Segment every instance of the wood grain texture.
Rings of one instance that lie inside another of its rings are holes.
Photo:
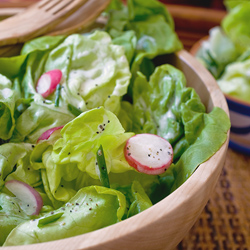
[[[4,28],[8,35],[11,40],[7,41],[9,43],[19,43],[12,45],[5,45],[0,47],[0,56],[4,57],[7,56],[12,56],[20,52],[23,43],[20,42],[30,38],[42,35],[53,35],[51,36],[60,35],[68,35],[86,30],[90,27],[94,27],[98,17],[107,6],[110,2],[110,0],[84,0],[86,3],[81,6],[72,14],[64,20],[64,18],[60,18],[56,21],[58,25],[50,23],[50,27],[46,25],[45,30],[40,29],[37,31],[33,30],[26,33],[24,37],[20,37],[17,33],[15,38],[9,32],[5,26]],[[2,8],[0,11],[0,17],[7,20],[2,21],[4,22],[9,21],[13,22],[13,19],[8,17],[13,15],[14,21],[15,23],[17,17],[23,16],[22,12],[26,9],[24,8]],[[3,45],[5,41],[1,41],[1,32],[0,34],[0,45]],[[26,26],[25,31],[29,30],[30,26]],[[36,25],[37,20],[36,22],[31,25]],[[1,30],[1,24],[0,26],[0,32]],[[49,19],[45,22],[50,21]],[[27,17],[27,22],[29,19]],[[60,20],[60,23],[57,22]]]
[[[33,245],[21,246],[17,250],[29,250],[34,249],[38,250],[53,249],[53,250],[74,249],[100,249],[119,250],[136,249],[140,250],[173,249],[179,243],[192,227],[200,215],[213,191],[223,167],[226,155],[228,144],[228,139],[220,150],[206,162],[200,165],[191,177],[186,182],[170,195],[152,207],[137,215],[114,225],[89,233],[71,238]],[[187,79],[188,86],[191,86],[195,88],[209,111],[215,106],[221,107],[228,113],[227,105],[224,97],[217,85],[215,81],[205,68],[200,65],[189,53],[183,50],[175,54],[168,56],[169,62],[183,71]],[[13,247],[3,248],[3,250],[13,250],[18,248]]]
[[[240,153],[229,148],[227,155],[225,164],[222,173],[216,186],[215,190],[205,208],[197,221],[190,231],[176,249],[177,250],[197,250],[218,249],[229,250],[234,249],[245,250],[249,249],[250,243],[250,191],[250,156]],[[208,39],[207,35],[194,44],[190,50],[191,54],[195,55],[200,47],[202,42]],[[237,101],[245,105],[249,106],[249,103],[243,102],[237,99]],[[236,99],[226,95],[225,96],[229,99],[236,101]]]
[[[58,24],[75,12],[79,8],[87,2],[87,0],[63,0],[59,1],[55,0],[42,0],[37,3],[32,5],[28,7],[23,11],[15,15],[0,22],[0,44],[1,46],[20,43],[27,41],[33,38],[41,35],[51,30]],[[94,9],[91,10],[94,11]]]
[[[244,155],[230,149],[229,149],[227,153],[225,164],[214,192],[211,196],[208,203],[195,224],[179,245],[174,249],[179,250],[201,250],[216,249],[229,250],[233,249],[248,250],[250,245],[250,193],[250,156]]]
[[[186,50],[190,50],[194,43],[195,43],[208,34],[209,29],[220,24],[221,21],[227,13],[223,10],[217,10],[199,7],[190,6],[186,6],[171,4],[166,4],[167,7],[175,21],[175,29]],[[94,21],[93,13],[87,9],[84,10],[84,7],[79,10],[67,20],[58,25],[58,26],[50,33],[54,35],[59,34],[70,34],[77,31],[80,31],[89,26]],[[23,10],[22,4],[17,0],[15,7],[13,4],[9,6],[5,3],[7,8],[0,8],[0,18],[6,18]],[[85,13],[92,13],[87,19],[85,16],[86,22],[84,22],[84,15],[81,15],[82,10]],[[100,6],[103,5],[103,0],[88,0],[91,1],[99,1],[99,13],[97,10],[96,14],[100,13]],[[31,0],[26,3],[26,8],[32,1],[35,2],[39,0]],[[0,6],[1,7],[1,1]]]

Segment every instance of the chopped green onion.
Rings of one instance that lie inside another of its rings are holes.
[[[72,104],[68,104],[68,109],[73,115],[77,116],[81,114],[82,112],[82,111],[78,109],[74,106]]]
[[[55,103],[55,107],[59,107],[60,94],[61,90],[61,86],[59,83],[56,88],[56,92]]]
[[[38,220],[38,225],[36,226],[40,227],[45,226],[47,224],[54,222],[60,218],[61,218],[61,216],[65,213],[63,212],[57,212],[59,213],[51,214],[48,216],[41,218]]]
[[[105,187],[109,188],[110,187],[108,174],[106,165],[105,158],[102,146],[101,144],[98,150],[97,151],[97,155],[96,153],[97,159],[97,161],[100,173],[100,178],[101,184]]]

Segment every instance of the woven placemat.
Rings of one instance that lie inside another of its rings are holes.
[[[197,221],[190,231],[176,249],[181,250],[216,250],[220,249],[225,250],[246,250],[250,249],[250,156],[240,154],[230,149],[228,149],[226,161],[215,190],[205,208]]]

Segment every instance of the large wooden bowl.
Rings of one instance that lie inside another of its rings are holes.
[[[102,249],[113,250],[132,249],[141,250],[173,249],[184,237],[191,228],[204,208],[214,188],[222,169],[224,162],[228,145],[228,139],[217,153],[206,162],[200,165],[191,177],[186,182],[170,195],[155,205],[141,213],[135,216],[113,225],[93,232],[78,236],[60,240],[32,245],[14,247],[2,248],[2,250],[9,250],[13,249],[17,250],[42,250],[85,249],[98,250]],[[195,88],[209,112],[214,106],[218,106],[225,110],[228,115],[228,110],[226,101],[216,82],[207,70],[193,57],[187,51],[181,51],[167,57],[172,64],[183,71],[187,79],[188,85]]]

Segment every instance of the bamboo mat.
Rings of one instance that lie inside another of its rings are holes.
[[[240,250],[246,250],[250,249],[250,156],[242,155],[230,149],[228,149],[226,161],[215,190],[205,208],[196,223],[181,243],[177,246],[176,250]]]

